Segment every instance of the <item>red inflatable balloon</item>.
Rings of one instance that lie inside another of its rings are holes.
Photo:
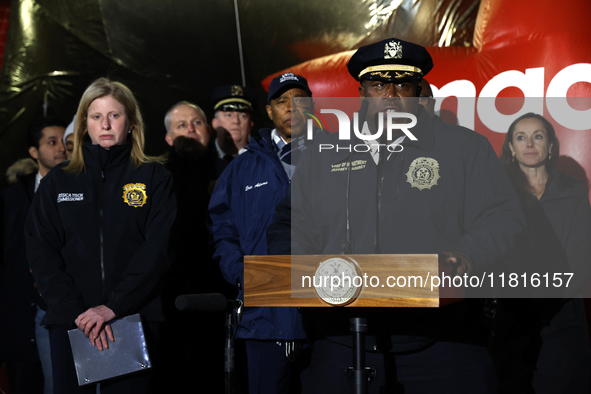
[[[486,136],[499,154],[509,123],[525,112],[541,113],[555,126],[561,145],[561,156],[558,167],[588,185],[591,172],[591,131],[591,38],[588,33],[588,20],[591,13],[591,2],[584,0],[568,0],[559,4],[549,0],[537,2],[486,0],[481,2],[475,30],[474,47],[429,47],[435,66],[426,78],[432,86],[437,101],[436,108],[453,111],[459,123]],[[355,51],[349,51],[309,61],[267,77],[262,83],[266,90],[273,77],[288,71],[306,76],[315,97],[357,97],[359,84],[347,73],[346,64]]]

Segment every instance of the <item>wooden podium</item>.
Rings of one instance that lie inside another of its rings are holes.
[[[440,273],[444,272],[450,275],[449,269],[440,267],[437,254],[358,255],[244,256],[244,305],[248,307],[286,306],[295,307],[312,307],[335,306],[319,297],[313,282],[320,264],[334,258],[344,258],[355,263],[358,268],[357,274],[361,280],[357,280],[355,284],[362,284],[355,299],[344,306],[351,307],[438,307],[463,297],[463,290],[459,288],[440,288],[434,276],[440,277]]]
[[[350,300],[339,304],[349,307],[437,307],[463,298],[463,291],[450,291],[449,287],[432,286],[440,277],[441,272],[452,277],[452,268],[440,264],[438,255],[434,254],[424,255],[328,255],[244,256],[244,305],[248,307],[312,307],[335,306],[331,297],[327,297],[322,288],[318,290],[314,285],[322,287],[322,280],[313,280],[345,272],[350,278],[352,274],[358,278],[357,282],[360,286],[343,287],[348,297],[338,297],[337,300]],[[375,377],[375,369],[365,365],[365,334],[368,329],[366,318],[354,317],[349,320],[351,333],[353,337],[352,366],[347,369],[352,394],[367,394],[370,381]]]

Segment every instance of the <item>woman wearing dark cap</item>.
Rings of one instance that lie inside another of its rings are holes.
[[[503,145],[500,160],[518,194],[527,222],[527,229],[517,241],[515,249],[506,260],[506,272],[526,272],[529,278],[535,273],[539,274],[542,284],[536,299],[501,299],[502,307],[507,313],[503,325],[506,331],[498,328],[493,350],[502,392],[571,393],[589,393],[591,362],[588,332],[583,300],[579,298],[570,298],[578,295],[591,267],[591,213],[588,192],[580,183],[554,168],[559,156],[559,143],[552,125],[541,115],[529,113],[516,119],[510,126]],[[553,288],[554,276],[567,272],[574,273],[569,288]],[[548,271],[551,285],[546,288],[543,276]]]
[[[157,159],[144,154],[144,125],[138,105],[131,91],[123,84],[102,78],[90,84],[81,98],[74,127],[74,148],[72,160],[56,166],[42,181],[31,207],[25,228],[27,243],[27,257],[41,294],[48,305],[48,311],[42,323],[49,329],[55,393],[96,392],[96,385],[78,387],[67,330],[77,328],[83,331],[97,351],[105,349],[115,340],[109,322],[138,312],[144,321],[147,341],[156,333],[159,321],[163,320],[159,296],[160,282],[169,265],[168,248],[169,233],[176,214],[171,175]],[[149,375],[143,373],[101,383],[101,391],[112,393],[127,392],[141,393],[149,391]]]

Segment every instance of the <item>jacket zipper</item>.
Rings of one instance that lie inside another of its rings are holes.
[[[377,192],[377,215],[375,236],[374,243],[374,248],[377,254],[381,252],[379,243],[380,231],[379,232],[380,225],[382,197],[383,188],[386,169],[384,167],[378,179]],[[401,157],[401,162],[400,166],[398,170],[399,171],[398,176],[396,180],[396,194],[393,202],[397,205],[400,192],[400,176],[404,166],[404,157]],[[398,154],[397,151],[391,159],[392,161],[396,160]],[[387,160],[383,165],[385,166],[387,164]],[[386,158],[387,154],[383,157]]]
[[[378,169],[377,167],[378,174],[376,196],[377,199],[376,204],[376,214],[375,223],[376,227],[374,233],[374,251],[379,254],[381,249],[379,242],[380,234],[380,219],[381,213],[382,193],[384,176],[386,168],[385,167],[387,164],[387,155],[380,154],[380,158],[378,164]]]
[[[402,171],[403,173],[404,161],[404,157],[401,157],[401,163],[399,168],[399,172],[396,185],[397,185],[395,203],[397,204],[400,192],[400,188],[401,176],[403,176]]]
[[[101,170],[101,175],[102,181],[100,187],[100,192],[99,209],[100,221],[99,228],[100,250],[100,257],[101,275],[101,279],[103,296],[106,297],[105,290],[105,277],[104,254],[104,243],[103,230],[104,224],[103,201],[103,184],[105,183],[105,179],[104,166]]]

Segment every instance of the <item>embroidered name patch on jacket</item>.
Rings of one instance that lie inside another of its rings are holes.
[[[350,163],[348,162],[344,162],[335,164],[331,164],[331,172],[337,172],[346,171],[350,168],[348,167],[351,166],[351,170],[355,171],[356,170],[360,170],[365,168],[366,166],[367,160],[356,160]]]
[[[83,193],[59,193],[57,197],[57,203],[63,202],[76,201],[83,201]]]
[[[245,187],[245,191],[248,191],[254,188],[258,188],[263,186],[268,185],[268,181],[264,181],[266,182],[260,182],[256,184],[253,186],[247,186]]]
[[[141,207],[145,204],[148,197],[146,193],[146,185],[141,183],[130,183],[123,186],[123,198],[124,202],[133,207]]]

